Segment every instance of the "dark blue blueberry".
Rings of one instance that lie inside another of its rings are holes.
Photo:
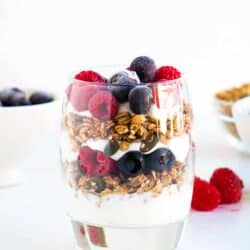
[[[129,101],[130,109],[136,114],[146,114],[149,112],[152,102],[152,94],[151,89],[145,86],[137,86],[130,91],[129,96]]]
[[[154,170],[158,172],[161,172],[165,170],[171,170],[172,166],[173,166],[176,159],[175,158],[174,154],[169,149],[165,148],[159,148],[150,154],[146,156],[146,169],[149,170]]]
[[[115,74],[110,78],[109,82],[113,84],[116,84],[120,79],[125,78],[129,78],[129,73],[126,71],[123,71],[119,72]]]
[[[128,78],[123,77],[118,80],[119,81],[114,83],[110,86],[112,94],[114,95],[119,103],[123,103],[128,102],[128,99],[129,93],[136,85],[137,84],[135,80]]]
[[[9,88],[2,90],[0,93],[0,101],[1,101],[3,106],[18,106],[27,105],[28,101],[24,92],[17,88]]]
[[[154,60],[146,56],[142,56],[135,58],[132,62],[130,66],[130,70],[135,71],[139,77],[141,81],[142,82],[146,83],[151,82],[154,80],[156,71],[156,66]]]
[[[138,151],[130,151],[121,157],[117,162],[117,167],[121,173],[122,173],[126,176],[135,176],[140,173],[144,171],[146,166],[145,164],[144,155]]]
[[[29,99],[31,103],[31,104],[35,105],[33,104],[41,104],[51,102],[54,100],[53,96],[45,92],[41,91],[37,91],[35,92],[31,95]]]

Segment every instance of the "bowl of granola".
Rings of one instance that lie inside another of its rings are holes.
[[[233,108],[235,104],[244,98],[250,96],[250,83],[245,83],[239,86],[230,88],[220,91],[215,94],[214,101],[216,112],[220,121],[222,126],[223,126],[226,136],[231,145],[232,145],[240,151],[246,153],[250,153],[250,150],[243,144],[237,127],[236,124],[235,116],[233,114]]]

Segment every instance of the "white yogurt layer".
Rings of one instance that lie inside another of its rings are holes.
[[[175,137],[169,140],[168,144],[164,144],[160,142],[153,148],[145,154],[148,154],[154,151],[159,148],[167,148],[171,150],[174,154],[176,158],[176,160],[183,162],[185,162],[188,153],[190,149],[190,139],[188,134],[184,134],[184,135],[177,137]],[[76,161],[78,156],[78,153],[72,151],[71,144],[68,137],[66,133],[62,134],[61,144],[61,148],[63,157],[62,159],[69,162]],[[107,140],[101,139],[96,140],[90,139],[84,144],[90,147],[90,148],[94,150],[98,150],[103,152],[105,147],[107,143]],[[111,158],[117,161],[118,160],[125,154],[130,151],[139,151],[140,146],[140,142],[135,142],[137,143],[131,143],[128,150],[124,151],[118,150],[115,154],[111,156]]]
[[[139,194],[113,194],[100,198],[92,194],[82,194],[80,190],[76,193],[73,189],[68,188],[66,192],[67,194],[67,202],[69,214],[72,218],[74,220],[89,224],[96,225],[120,227],[147,227],[164,225],[182,220],[189,214],[192,191],[192,181],[185,179],[185,184],[178,188],[176,184],[164,188],[161,194],[157,195],[150,192]]]
[[[183,162],[184,162],[189,151],[190,145],[190,140],[188,134],[184,134],[183,136],[175,137],[170,140],[169,140],[168,144],[164,144],[160,142],[153,148],[145,154],[148,154],[154,151],[159,148],[167,148],[171,150],[174,154],[177,160]],[[90,148],[94,150],[98,150],[103,152],[106,145],[107,144],[107,140],[97,140],[89,139],[86,143]],[[131,143],[128,150],[124,151],[118,150],[115,154],[111,156],[112,159],[117,160],[118,160],[125,154],[129,151],[133,151],[134,150],[139,151],[140,146],[141,142],[137,142],[135,143]]]
[[[67,132],[62,132],[61,135],[61,142],[60,144],[62,161],[65,162],[65,161],[72,162],[76,161],[78,157],[78,152],[74,152],[72,149],[72,144],[70,140]]]

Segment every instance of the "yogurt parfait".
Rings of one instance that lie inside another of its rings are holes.
[[[117,68],[113,67],[82,71],[76,75],[67,89],[63,106],[61,146],[61,157],[63,177],[65,186],[68,213],[71,219],[79,248],[118,250],[135,250],[139,248],[146,250],[174,250],[182,232],[183,223],[189,214],[193,185],[193,144],[191,132],[192,118],[192,111],[187,92],[187,86],[180,71],[171,66],[163,66],[158,68],[152,58],[141,56],[134,59],[129,66]]]

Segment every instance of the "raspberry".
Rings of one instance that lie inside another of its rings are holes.
[[[105,81],[105,80],[101,75],[96,72],[89,70],[87,71],[82,71],[77,74],[74,78],[78,80],[90,82],[95,82],[100,84],[103,85],[103,84]]]
[[[105,156],[102,151],[93,150],[87,146],[83,146],[80,150],[80,155],[79,153],[78,159],[80,163],[79,165],[82,172],[87,175],[90,176],[105,176],[114,173],[116,166],[115,161],[110,158]]]
[[[155,77],[155,81],[168,80],[172,80],[177,79],[181,77],[181,74],[177,69],[172,66],[163,66],[158,69],[157,69]]]
[[[80,226],[80,232],[82,236],[85,236],[85,230],[83,226]]]
[[[80,168],[83,173],[89,176],[94,176],[95,174],[95,169],[97,164],[96,157],[97,159],[97,155],[96,151],[93,150],[87,146],[83,146],[82,148],[81,146],[79,157],[78,155],[78,159],[80,162]]]
[[[113,174],[115,170],[116,164],[115,166],[115,161],[109,157],[106,157],[103,152],[99,151],[97,151],[97,159],[98,165],[96,170],[96,174],[99,176],[105,176],[109,174]]]
[[[92,244],[97,245],[99,244],[99,239],[98,235],[97,228],[93,226],[88,226],[89,236],[90,234],[90,241],[91,239]]]
[[[220,194],[218,190],[211,184],[197,177],[196,176],[194,184],[194,188],[192,200],[192,208],[196,210],[203,211],[209,211],[215,209],[220,203]]]
[[[111,120],[117,115],[119,107],[116,99],[110,92],[106,91],[100,91],[92,97],[91,98],[89,101],[88,108],[92,115],[97,118],[104,121]]]
[[[242,192],[243,186],[244,188],[243,182],[231,169],[224,167],[226,168],[220,168],[214,171],[214,172],[210,180],[210,183],[214,185],[219,191],[221,195],[221,202],[222,204],[226,204],[235,203],[241,200],[242,196]]]
[[[78,111],[83,111],[88,109],[88,103],[90,98],[95,94],[98,89],[97,90],[97,86],[86,85],[84,82],[76,82],[72,84],[71,84],[66,91],[67,93],[68,98],[73,107]]]

